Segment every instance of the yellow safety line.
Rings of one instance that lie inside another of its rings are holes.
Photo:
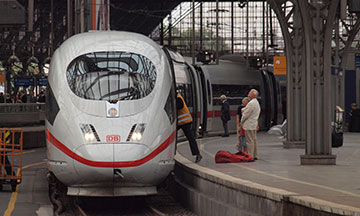
[[[37,151],[35,150],[31,150],[27,151],[23,151],[23,154],[32,153]]]
[[[44,162],[40,162],[31,164],[25,166],[24,165],[22,169],[24,169],[34,166],[41,165],[47,163],[47,161],[42,161]],[[22,168],[18,169],[21,170],[21,169]]]
[[[14,210],[15,204],[18,194],[18,185],[16,188],[16,191],[12,193],[11,199],[10,199],[7,210],[5,211],[4,216],[10,216],[13,210]]]
[[[13,194],[12,195],[8,205],[8,207],[3,216],[11,216],[11,214],[14,209],[18,194],[19,186],[18,184],[16,187],[16,191],[11,193]],[[39,162],[37,163],[31,164],[24,166],[23,167],[18,169],[17,174],[18,176],[21,170],[22,170],[30,167],[39,165],[47,163],[48,162]]]

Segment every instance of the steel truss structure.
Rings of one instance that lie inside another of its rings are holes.
[[[335,24],[340,18],[336,15],[339,4],[339,0],[308,1],[296,0],[287,1],[283,0],[268,0],[269,3],[277,15],[281,26],[285,42],[287,61],[287,90],[288,100],[287,109],[289,110],[288,119],[288,136],[285,145],[291,146],[302,145],[306,147],[305,155],[301,155],[301,164],[336,164],[336,156],[332,155],[331,148],[332,115],[335,107],[332,107],[332,100],[331,75],[330,73],[332,61],[332,53],[337,52],[333,50],[331,44],[334,38],[333,33],[339,26]],[[353,25],[346,25],[349,33],[348,37],[341,41],[346,41],[344,48],[340,51],[343,61],[341,66],[346,67],[344,59],[347,59],[348,51],[359,29],[358,21]],[[339,61],[334,64],[339,66]],[[293,23],[288,21],[293,19]]]

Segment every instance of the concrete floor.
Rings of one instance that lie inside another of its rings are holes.
[[[258,150],[259,160],[248,163],[236,163],[216,164],[214,159],[217,151],[222,150],[226,150],[235,153],[236,135],[224,138],[220,137],[212,137],[204,139],[198,141],[204,159],[198,165],[202,167],[206,167],[232,177],[257,183],[263,185],[296,193],[300,196],[306,196],[318,199],[348,208],[360,214],[360,186],[359,182],[360,176],[360,133],[344,133],[344,144],[341,148],[332,148],[332,154],[337,156],[336,161],[336,165],[300,165],[300,155],[305,154],[305,149],[284,149],[282,143],[285,139],[275,135],[271,135],[263,132],[258,134]],[[181,155],[193,162],[194,158],[190,153],[190,148],[186,142],[178,146],[178,150]]]

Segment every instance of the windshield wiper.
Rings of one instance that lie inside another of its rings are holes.
[[[117,99],[109,100],[110,103],[115,103],[120,100],[124,99],[124,98],[132,96],[136,94],[136,89],[133,87],[129,87],[131,88],[126,88],[117,90],[109,93],[100,97],[100,100],[104,98],[112,96],[112,95],[121,94],[125,93],[130,92],[130,93],[124,96],[116,98]]]
[[[117,102],[125,99],[126,98],[131,97],[137,94],[135,93],[137,92],[133,92],[133,93],[120,97],[117,98],[112,100],[109,100],[110,103],[117,103]]]

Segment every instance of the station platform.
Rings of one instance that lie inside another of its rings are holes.
[[[360,215],[360,133],[344,133],[344,146],[332,149],[332,154],[337,156],[335,165],[300,165],[300,155],[305,155],[305,149],[284,149],[283,144],[284,138],[264,132],[258,132],[258,153],[259,159],[253,162],[235,163],[215,163],[215,155],[217,151],[224,150],[235,153],[236,135],[228,137],[211,137],[198,140],[203,159],[198,163],[194,163],[195,157],[191,156],[190,148],[187,142],[179,143],[176,156],[177,164],[175,175],[183,189],[176,192],[180,196],[194,197],[186,205],[199,215],[216,215],[222,211],[228,212],[223,215]],[[262,208],[267,210],[258,210]],[[231,191],[222,193],[227,190]],[[186,170],[185,174],[182,170]]]

